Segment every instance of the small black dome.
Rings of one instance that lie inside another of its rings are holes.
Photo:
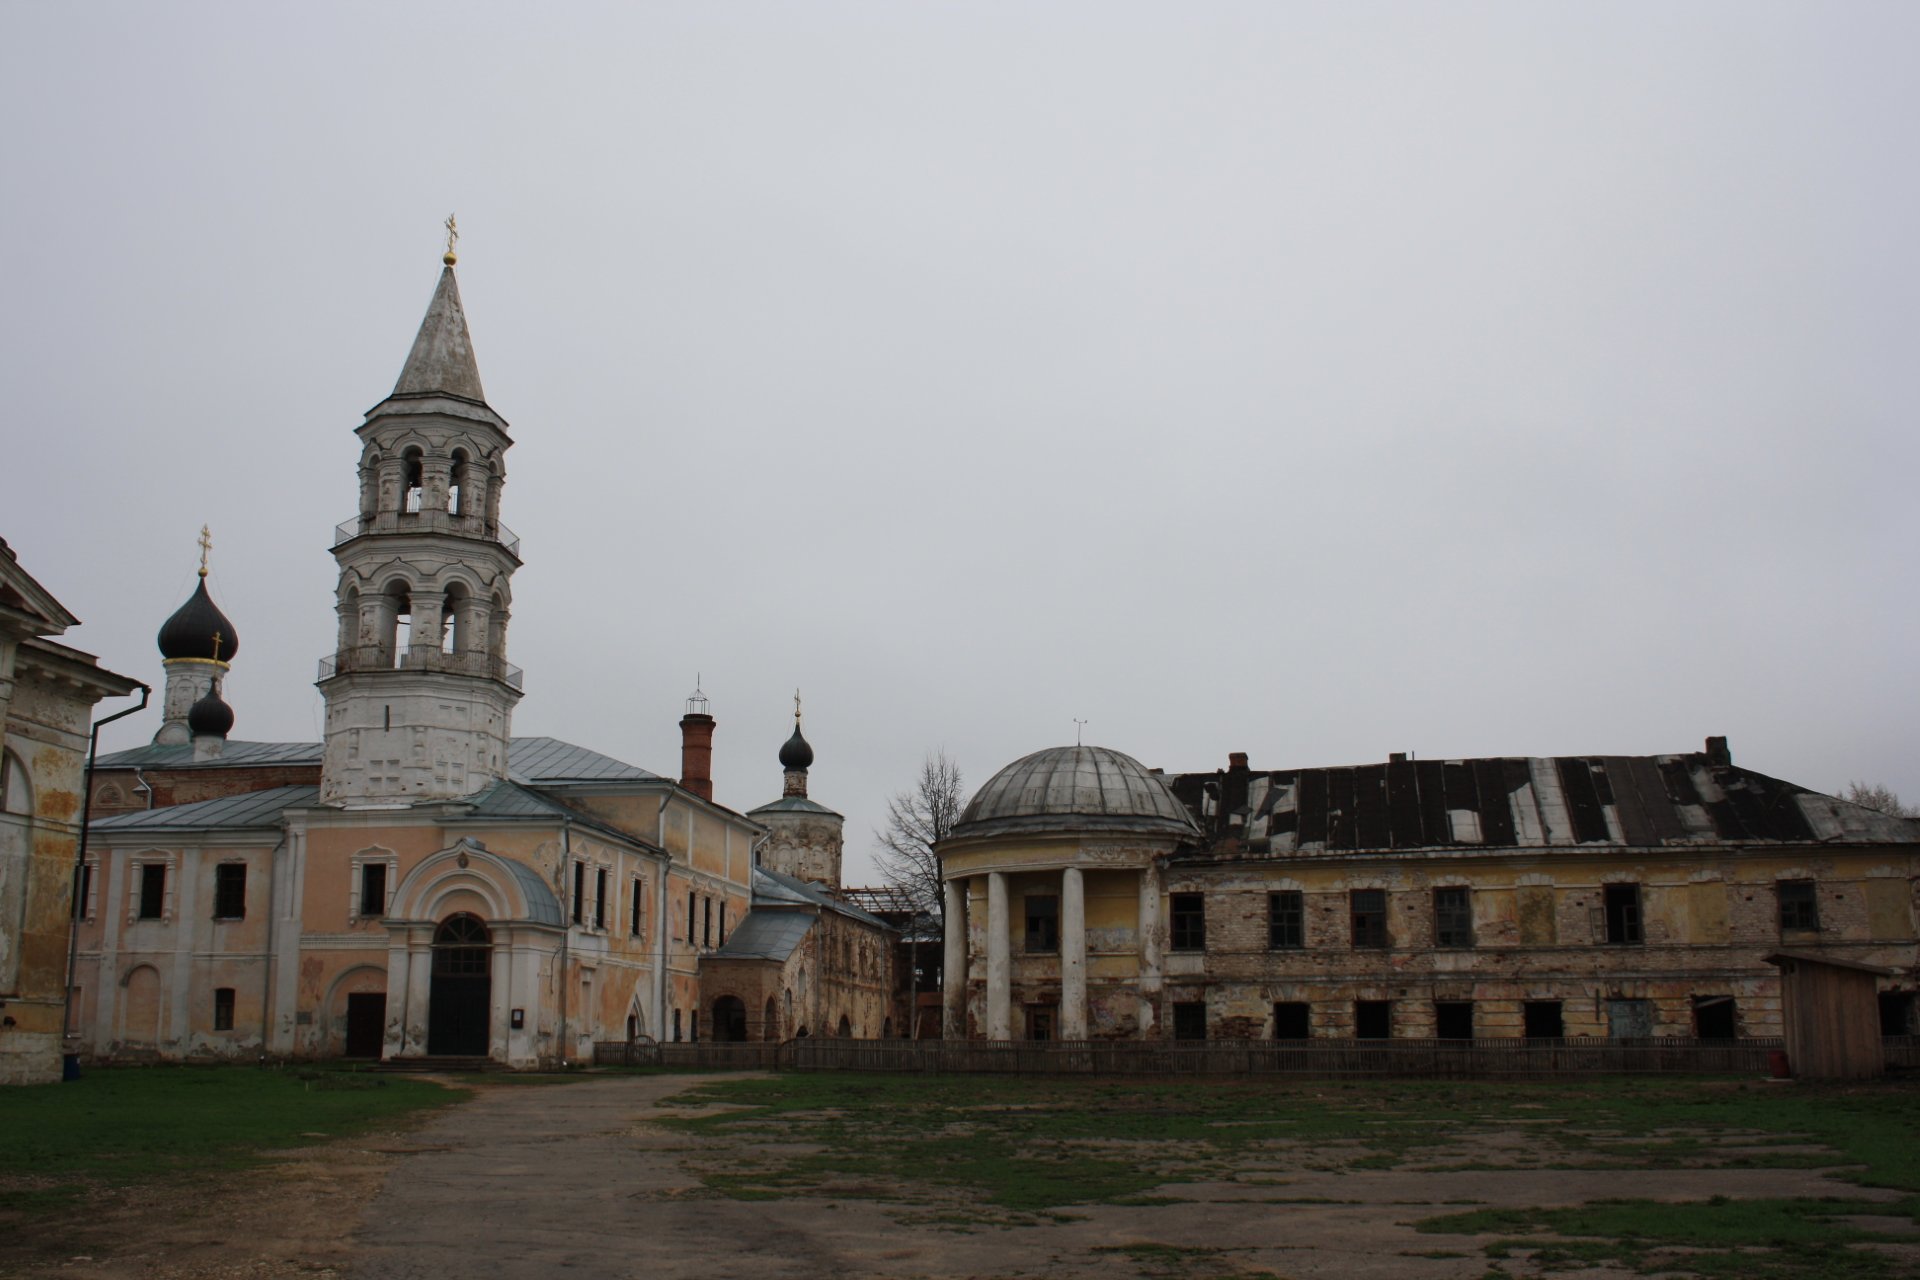
[[[209,735],[224,738],[228,735],[234,723],[234,712],[221,698],[217,682],[209,689],[208,693],[193,704],[188,713],[188,728],[194,736]]]
[[[791,736],[783,745],[779,753],[779,761],[786,770],[807,770],[815,760],[813,750],[802,734],[800,727],[796,722],[795,730]]]
[[[197,659],[230,662],[238,648],[237,634],[232,624],[212,602],[206,588],[206,578],[202,576],[192,597],[163,624],[156,641],[164,659]]]

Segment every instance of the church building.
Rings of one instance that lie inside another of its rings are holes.
[[[711,1036],[715,1001],[703,995],[703,961],[723,953],[754,907],[756,847],[768,841],[793,877],[776,876],[781,911],[817,877],[838,884],[838,816],[794,793],[752,816],[715,802],[710,768],[714,718],[698,690],[685,706],[680,777],[666,777],[566,742],[512,734],[524,673],[507,659],[513,576],[521,566],[519,539],[502,522],[509,425],[485,400],[450,253],[397,385],[359,425],[358,513],[335,531],[337,637],[317,676],[326,707],[321,744],[237,741],[221,681],[241,650],[237,631],[201,584],[161,631],[164,722],[150,745],[102,757],[94,785],[95,811],[78,900],[78,1048],[97,1059],[351,1056],[484,1058],[516,1067],[591,1059],[595,1042]],[[887,1012],[855,1013],[863,1035],[878,1034]],[[830,815],[834,831],[830,860],[817,830]],[[728,1003],[726,1034],[743,1030]]]

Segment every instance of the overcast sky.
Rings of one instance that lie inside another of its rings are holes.
[[[1725,733],[1737,763],[1819,789],[1877,780],[1919,800],[1915,463],[1920,8],[1909,4],[1341,4],[81,5],[0,5],[0,386],[7,422],[0,536],[85,623],[66,638],[158,688],[154,630],[192,589],[200,524],[214,528],[213,592],[242,635],[228,690],[239,739],[317,740],[316,662],[335,638],[330,530],[357,508],[355,427],[395,381],[438,274],[442,218],[459,213],[461,286],[489,401],[513,427],[502,518],[524,537],[509,649],[528,676],[514,725],[677,774],[679,715],[698,674],[717,716],[716,798],[743,810],[776,797],[794,687],[805,691],[815,798],[848,815],[849,881],[866,880],[870,830],[928,749],[945,747],[976,786],[1010,760],[1076,734],[1170,770],[1214,769],[1243,749],[1258,769],[1458,756],[1685,752]],[[108,731],[108,749],[148,740],[158,708]]]

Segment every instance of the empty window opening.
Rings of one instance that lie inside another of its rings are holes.
[[[1693,999],[1694,1034],[1701,1039],[1734,1039],[1737,1035],[1735,998],[1729,995],[1696,995]]]
[[[1355,1001],[1355,1039],[1390,1039],[1392,1034],[1392,1005],[1390,1001]]]
[[[571,905],[571,922],[577,925],[584,923],[585,879],[586,868],[584,862],[576,861],[573,866]]]
[[[1564,1035],[1562,1001],[1526,1001],[1522,1007],[1524,1036],[1529,1039],[1561,1039]]]
[[[672,1011],[672,1039],[675,1043],[682,1041],[682,1011],[677,1008]]]
[[[403,481],[403,498],[402,511],[416,514],[421,508],[423,489],[423,453],[418,447],[409,447],[402,455]]]
[[[1434,889],[1435,945],[1442,948],[1467,948],[1473,946],[1473,923],[1470,890],[1463,886],[1448,886]]]
[[[698,895],[690,889],[688,895],[688,906],[686,940],[690,946],[694,944],[696,937],[696,927],[698,904]]]
[[[702,947],[708,947],[712,946],[713,920],[713,905],[711,897],[703,898],[703,914]]]
[[[1274,1039],[1279,1040],[1304,1040],[1310,1038],[1311,1032],[1310,1004],[1306,1002],[1276,1002],[1273,1007],[1274,1019]]]
[[[456,449],[452,455],[449,479],[447,510],[456,516],[468,514],[466,496],[468,488],[469,460],[465,451]]]
[[[1050,954],[1059,950],[1059,899],[1057,895],[1043,894],[1028,894],[1025,899],[1025,951],[1029,954]]]
[[[1053,1005],[1031,1005],[1026,1007],[1026,1039],[1032,1041],[1046,1041],[1054,1039],[1056,1035],[1056,1011]]]
[[[221,987],[214,990],[213,1029],[217,1031],[230,1031],[234,1029],[235,1013],[235,992],[233,988]]]
[[[604,929],[606,925],[607,894],[609,875],[607,868],[599,868],[596,872],[594,909],[594,926],[598,929]]]
[[[1207,1008],[1205,1002],[1176,1002],[1173,1007],[1174,1039],[1182,1041],[1203,1041],[1207,1039]]]
[[[642,936],[643,906],[643,881],[636,877],[631,881],[630,913],[629,930],[631,936],[637,938]]]
[[[1470,1040],[1474,1038],[1473,1003],[1469,1001],[1435,1001],[1435,1036],[1444,1040]]]
[[[728,922],[727,917],[727,904],[724,899],[719,903],[718,916],[718,944],[723,947],[726,943]]]
[[[1913,1033],[1912,1017],[1914,998],[1911,992],[1890,991],[1879,993],[1878,1000],[1882,1036],[1905,1036]]]
[[[1268,896],[1268,949],[1296,949],[1304,947],[1304,909],[1303,892],[1296,890],[1270,892]]]
[[[1609,944],[1623,945],[1638,944],[1643,941],[1641,901],[1641,893],[1639,884],[1613,884],[1604,887],[1605,941]]]
[[[140,865],[138,918],[144,920],[158,920],[164,916],[166,868],[164,864],[149,863]]]
[[[1205,949],[1205,898],[1201,893],[1177,893],[1170,896],[1171,946],[1174,950],[1197,951]]]
[[[1819,927],[1817,895],[1815,882],[1811,880],[1778,881],[1776,889],[1778,899],[1780,930],[1818,931]]]
[[[220,863],[215,868],[214,918],[224,920],[239,920],[245,917],[246,879],[247,869],[245,863]]]
[[[383,862],[364,863],[361,869],[359,914],[365,917],[377,918],[386,915],[386,897],[387,865]]]
[[[1387,917],[1387,892],[1382,889],[1355,889],[1350,892],[1350,910],[1353,948],[1386,948],[1389,944]]]

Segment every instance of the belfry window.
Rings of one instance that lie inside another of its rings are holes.
[[[465,451],[456,449],[452,455],[447,510],[457,516],[468,514],[466,497],[468,490],[469,459]]]
[[[402,511],[406,513],[417,513],[421,510],[424,477],[423,454],[419,447],[411,447],[404,452],[402,458]]]

